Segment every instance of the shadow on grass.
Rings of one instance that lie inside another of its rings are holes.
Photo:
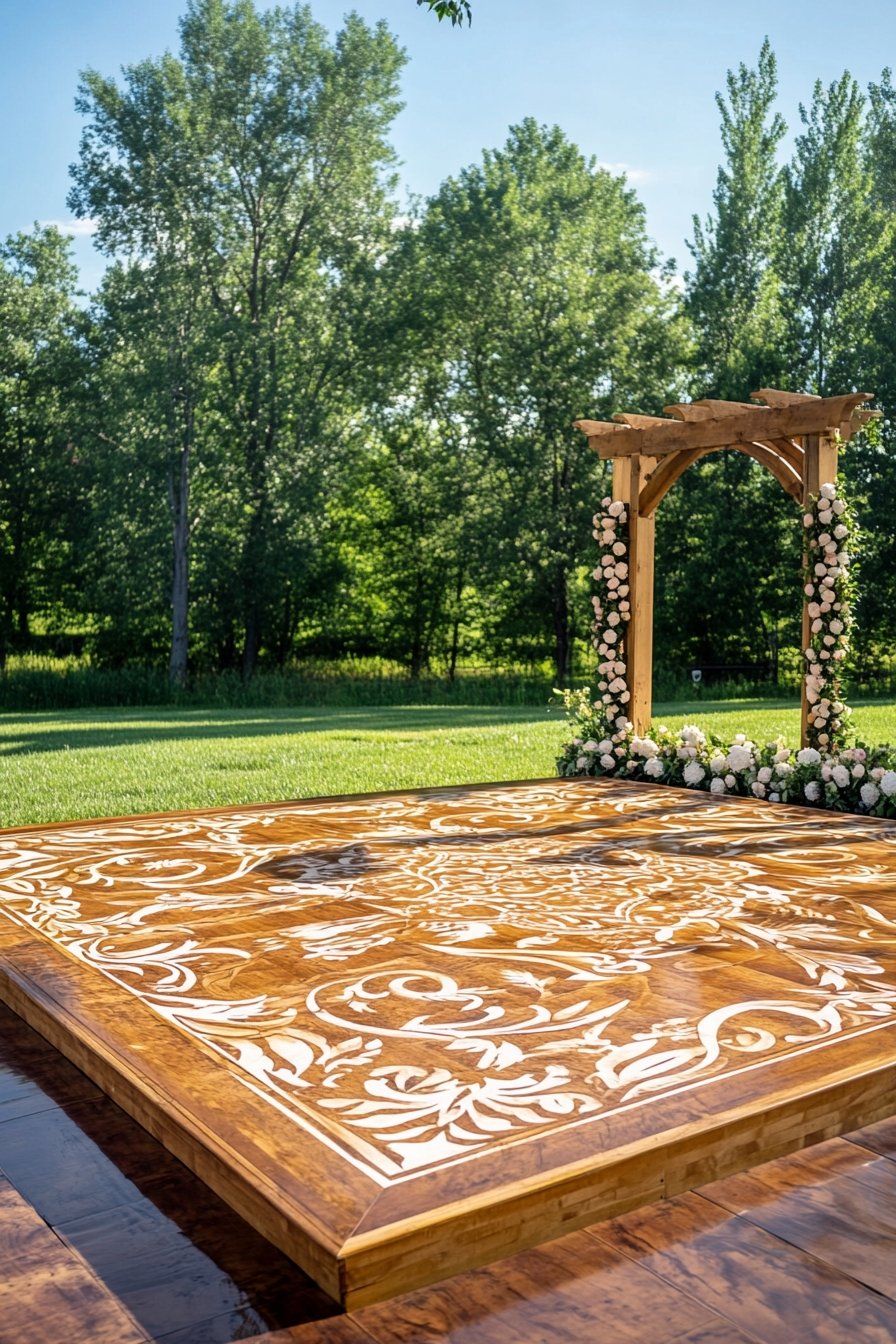
[[[3,714],[0,718],[0,730],[10,741],[0,740],[0,757],[70,750],[123,747],[152,743],[269,737],[285,738],[308,733],[355,734],[393,734],[549,722],[562,726],[561,711],[521,706],[442,706],[375,707],[358,709],[318,708],[311,710],[181,710],[165,708],[139,712],[127,707],[120,710],[75,711],[67,715],[37,714]]]

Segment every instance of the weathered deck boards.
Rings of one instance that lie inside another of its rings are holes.
[[[399,1293],[888,1115],[896,1109],[896,828],[886,823],[610,781],[551,780],[71,824],[0,833],[0,993],[260,1230],[348,1308]]]
[[[260,1237],[186,1169],[8,1009],[0,1005],[0,1341],[4,1344],[122,1344],[159,1338],[166,1344],[217,1344],[334,1313],[337,1309],[297,1267]]]

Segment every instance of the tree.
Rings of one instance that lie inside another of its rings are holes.
[[[418,7],[425,4],[431,12],[435,12],[440,21],[446,18],[450,20],[452,26],[459,26],[465,22],[469,25],[472,21],[472,9],[469,0],[417,0]]]
[[[765,661],[777,626],[793,613],[786,633],[797,638],[798,605],[793,599],[800,561],[793,503],[769,474],[743,454],[722,452],[694,465],[661,505],[657,522],[656,648],[665,654],[660,674],[701,664],[741,666]],[[693,271],[685,275],[685,308],[693,324],[696,350],[691,386],[695,395],[740,401],[762,386],[789,386],[792,355],[787,352],[776,261],[781,252],[784,176],[776,157],[786,126],[774,107],[777,92],[776,60],[766,39],[754,71],[743,65],[727,73],[726,95],[716,94],[724,156],[713,195],[714,213],[703,222],[694,216]],[[706,565],[707,548],[725,563]]]
[[[0,668],[12,642],[27,646],[32,615],[49,613],[71,594],[72,542],[79,497],[73,436],[82,370],[80,350],[81,322],[75,300],[76,273],[68,242],[56,229],[36,227],[32,233],[12,235],[0,248]]]
[[[864,99],[853,77],[846,73],[826,88],[816,81],[811,107],[799,107],[804,131],[796,138],[793,159],[785,170],[783,225],[776,247],[775,266],[781,278],[781,299],[791,360],[791,384],[825,396],[853,385],[867,338],[864,331],[875,305],[881,253],[888,233],[886,216],[872,207],[871,165],[866,158],[864,143]]]
[[[84,77],[78,105],[87,118],[70,201],[75,212],[98,219],[98,242],[109,254],[122,253],[181,277],[206,295],[205,338],[211,348],[216,407],[206,400],[202,411],[227,440],[226,472],[238,489],[241,516],[236,574],[242,674],[251,677],[264,641],[274,644],[296,565],[314,552],[316,523],[323,513],[335,446],[344,430],[351,372],[363,356],[354,331],[366,290],[388,233],[391,154],[385,135],[398,106],[395,90],[403,56],[382,23],[371,29],[351,14],[332,44],[305,6],[256,12],[249,0],[192,0],[181,24],[181,53],[127,68],[123,87],[91,70]],[[314,576],[298,574],[297,592],[310,587]]]
[[[210,356],[205,327],[208,311],[201,288],[183,265],[163,256],[141,264],[115,264],[107,271],[95,304],[91,346],[93,411],[81,451],[91,479],[91,558],[86,587],[96,620],[95,652],[105,661],[157,660],[168,629],[169,677],[173,685],[183,684],[187,676],[189,637],[189,560],[195,520],[191,511],[193,469],[198,447],[197,423],[206,411]]]
[[[606,485],[605,469],[570,423],[574,415],[608,415],[623,405],[655,409],[674,383],[680,335],[644,229],[643,209],[623,181],[587,160],[559,129],[539,127],[531,118],[511,130],[506,145],[446,182],[428,206],[415,238],[430,279],[424,309],[452,387],[452,419],[464,429],[462,451],[469,474],[486,472],[489,482],[486,538],[491,570],[486,634],[494,651],[520,644],[524,633],[539,654],[551,649],[558,678],[568,675],[575,631],[588,627],[587,600],[581,581],[591,566],[591,514]]]
[[[777,93],[777,62],[766,38],[755,71],[743,65],[727,74],[727,99],[716,94],[725,162],[719,169],[713,198],[715,213],[703,222],[693,216],[694,240],[688,245],[696,263],[693,272],[686,274],[686,307],[697,334],[697,384],[702,394],[737,400],[754,387],[778,385],[781,366],[779,352],[781,331],[776,276],[770,262],[777,251],[783,199],[783,174],[775,156],[787,128],[781,116],[772,110]]]

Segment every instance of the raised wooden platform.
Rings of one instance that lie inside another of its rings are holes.
[[[356,1308],[886,1116],[896,1110],[896,828],[886,823],[610,781],[551,780],[53,826],[0,833],[0,994],[342,1304]]]

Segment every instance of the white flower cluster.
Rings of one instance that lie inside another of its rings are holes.
[[[790,803],[896,819],[896,749],[887,745],[871,749],[858,745],[830,753],[811,746],[791,750],[780,737],[760,747],[740,732],[729,742],[707,736],[695,725],[686,725],[676,732],[660,725],[650,736],[640,737],[632,732],[602,739],[582,733],[566,744],[558,764],[560,774],[610,775],[647,783],[659,783],[704,791],[716,796],[752,797],[772,803]],[[590,726],[600,721],[600,706],[591,703],[589,687],[579,692],[566,691],[561,694],[573,725]]]
[[[839,673],[849,648],[850,613],[847,584],[850,561],[845,501],[838,496],[836,484],[825,483],[803,517],[806,534],[807,566],[805,588],[811,643],[804,651],[807,667],[805,682],[809,713],[809,741],[828,752],[843,743],[844,722],[851,712],[842,700]]]
[[[614,757],[626,755],[622,744],[632,729],[625,710],[630,700],[625,659],[625,627],[631,616],[626,530],[627,513],[623,502],[606,497],[601,502],[602,512],[593,516],[594,536],[602,548],[599,566],[592,572],[599,591],[592,599],[594,611],[593,642],[598,654],[598,695],[596,703],[601,712],[607,734],[605,741],[598,744],[601,756],[609,760],[608,769],[615,763]]]

